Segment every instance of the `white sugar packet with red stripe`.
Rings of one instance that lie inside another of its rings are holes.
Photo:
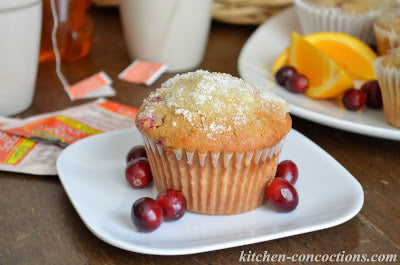
[[[90,98],[103,97],[112,96],[116,95],[116,91],[111,87],[112,82],[111,78],[104,72],[102,71],[77,83],[73,85],[66,86],[65,89],[71,100],[85,99]]]
[[[140,60],[136,60],[132,63],[118,75],[119,79],[130,82],[140,84],[144,84],[148,86],[152,85],[167,69],[167,65],[162,63],[150,62]]]
[[[84,104],[59,111],[35,116],[24,119],[12,119],[0,117],[0,170],[33,174],[38,175],[56,175],[56,159],[63,149],[63,147],[85,137],[104,132],[129,128],[133,127],[137,109],[101,98],[91,103]]]

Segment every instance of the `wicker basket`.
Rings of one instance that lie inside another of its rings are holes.
[[[212,12],[213,18],[218,21],[228,23],[243,25],[259,25],[271,16],[292,4],[292,0],[214,0]],[[109,7],[112,6],[118,6],[120,0],[92,0],[93,4],[97,6]]]
[[[259,25],[271,16],[283,9],[291,5],[293,0],[214,0],[212,14],[214,19],[221,22],[244,25]]]
[[[101,7],[115,7],[119,5],[119,0],[92,0],[93,5],[95,5]]]

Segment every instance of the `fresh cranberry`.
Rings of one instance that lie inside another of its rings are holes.
[[[297,71],[294,67],[290,66],[284,66],[278,70],[275,75],[275,79],[278,84],[282,86],[285,86],[286,80],[291,76],[296,73],[297,73]]]
[[[143,157],[147,158],[147,155],[145,147],[143,145],[139,145],[131,148],[126,157],[126,162],[128,163],[133,160],[137,158]]]
[[[266,199],[272,207],[281,212],[289,212],[293,210],[297,207],[299,201],[297,192],[293,185],[286,180],[282,178],[276,178],[266,187]]]
[[[382,104],[382,99],[381,90],[379,84],[377,80],[372,80],[367,82],[362,85],[361,90],[365,93],[367,98],[366,105],[371,108],[378,109],[382,108],[383,102]]]
[[[275,178],[281,178],[285,179],[293,185],[295,184],[298,178],[298,169],[295,163],[290,160],[287,160],[280,162],[278,165]]]
[[[149,163],[147,158],[141,157],[133,160],[129,162],[126,168],[125,172],[125,176],[128,182],[132,187],[137,188],[142,188],[146,187],[151,183],[153,178],[152,175]]]
[[[294,93],[301,93],[305,91],[309,86],[309,82],[307,77],[301,74],[297,73],[295,73],[286,80],[285,84],[285,88],[291,92]]]
[[[156,230],[161,224],[163,220],[163,211],[157,201],[151,198],[144,197],[135,201],[132,207],[131,214],[131,218],[137,229],[141,232],[150,232]]]
[[[363,91],[352,88],[352,89],[347,90],[344,94],[342,100],[343,105],[347,108],[346,109],[354,111],[355,110],[361,109],[366,103],[366,95]]]
[[[181,218],[184,214],[186,210],[187,206],[186,200],[184,196],[181,192],[171,189],[169,189],[163,192],[162,192],[157,196],[157,200],[159,204],[163,210],[164,214],[164,218],[167,220],[177,220]]]

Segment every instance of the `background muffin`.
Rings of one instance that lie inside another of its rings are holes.
[[[288,113],[289,106],[285,101],[275,95],[231,75],[198,70],[198,71],[176,76],[166,82],[146,99],[137,114],[136,125],[143,135],[156,186],[159,191],[169,188],[180,190],[185,195],[188,202],[188,209],[197,212],[213,214],[233,214],[252,210],[263,204],[265,187],[274,176],[284,139],[291,127],[291,119]]]
[[[400,128],[400,47],[395,49],[391,50],[384,56],[380,57],[374,62],[374,66],[379,84],[381,89],[383,103],[383,107],[386,119],[392,125]]]
[[[398,3],[394,0],[295,0],[296,9],[300,22],[303,34],[307,34],[315,32],[327,31],[342,32],[346,33],[358,38],[367,43],[371,44],[375,42],[375,39],[373,31],[373,23],[376,17],[380,14],[383,9],[396,7]]]
[[[375,34],[378,53],[380,55],[384,55],[391,49],[396,48],[400,46],[400,9],[394,9],[396,10],[391,10],[384,12],[375,20],[374,25],[374,30]]]

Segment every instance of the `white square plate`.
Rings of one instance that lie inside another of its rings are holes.
[[[273,92],[279,96],[287,100],[291,106],[291,113],[308,120],[336,128],[360,134],[395,140],[400,140],[400,129],[391,126],[387,123],[382,110],[377,110],[365,108],[361,111],[349,111],[339,107],[333,100],[318,100],[309,98],[302,94],[295,94],[290,92],[270,81],[272,78],[270,73],[272,68],[273,63],[278,56],[289,44],[290,31],[294,30],[301,33],[299,22],[294,7],[291,7],[275,15],[259,26],[246,42],[240,53],[238,61],[238,68],[240,76],[244,79],[260,87],[270,87]]]
[[[266,205],[245,214],[217,216],[187,212],[182,219],[174,222],[164,222],[159,229],[151,233],[139,233],[131,222],[130,216],[131,206],[136,199],[146,196],[156,197],[152,187],[140,190],[131,188],[125,179],[125,157],[131,146],[143,144],[140,134],[135,128],[92,136],[79,141],[65,149],[58,158],[57,167],[60,179],[72,203],[85,224],[99,238],[112,245],[127,250],[142,253],[164,255],[178,255],[202,252],[232,247],[270,240],[327,228],[340,224],[350,219],[360,211],[363,203],[363,190],[358,181],[342,166],[327,153],[300,133],[292,129],[288,136],[280,160],[291,159],[297,164],[299,171],[299,179],[295,186],[299,194],[299,206],[291,213],[278,213]]]

